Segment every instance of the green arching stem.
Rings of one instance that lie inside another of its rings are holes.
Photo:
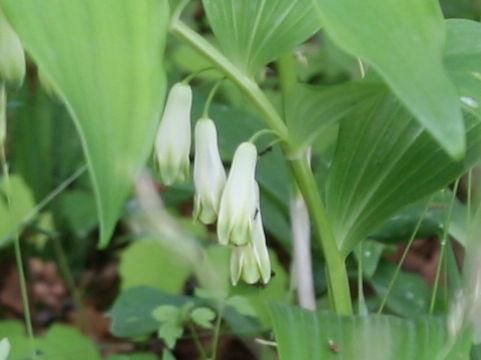
[[[201,73],[209,71],[216,70],[216,68],[211,66],[207,67],[206,67],[192,73],[185,77],[181,82],[182,84],[187,85],[195,78],[199,76]]]
[[[288,161],[292,173],[306,202],[327,263],[328,282],[335,312],[346,314],[352,314],[352,306],[348,279],[343,257],[340,252],[330,227],[325,208],[312,172],[306,159],[295,158]],[[237,68],[218,50],[206,40],[178,19],[174,19],[171,23],[171,33],[187,43],[203,55],[239,87],[243,92],[261,112],[268,127],[275,131],[282,140],[287,140],[288,130],[275,108],[256,83]],[[290,149],[288,143],[284,142],[282,148],[285,154],[290,154]]]
[[[278,135],[274,130],[268,129],[261,129],[252,135],[248,141],[254,144],[255,143],[263,136],[268,135]]]
[[[177,6],[172,13],[172,17],[171,18],[172,21],[178,19],[180,16],[182,12],[189,2],[191,0],[182,0]]]
[[[171,33],[180,38],[206,57],[210,61],[240,88],[244,93],[258,108],[264,116],[264,118],[269,127],[277,131],[282,139],[287,139],[287,128],[281,118],[272,104],[254,81],[248,77],[235,66],[217,49],[200,35],[191,29],[180,20],[174,19],[171,23]]]
[[[432,197],[430,197],[423,212],[418,220],[401,257],[397,265],[394,273],[391,279],[386,292],[382,299],[381,303],[378,309],[377,314],[381,314],[383,310],[394,285],[396,279],[400,272],[402,266],[412,245],[421,225],[425,218],[426,214],[431,202]]]
[[[216,83],[212,88],[208,95],[207,99],[205,103],[202,117],[207,119],[210,107],[210,106],[215,95],[218,89],[224,80],[224,78],[223,78],[216,82]]]
[[[310,213],[314,226],[316,232],[320,240],[320,244],[324,254],[327,267],[328,284],[333,305],[335,311],[342,314],[352,314],[352,307],[349,283],[344,261],[339,250],[330,226],[325,208],[318,190],[317,185],[307,160],[306,158],[290,160],[288,163],[300,189]]]
[[[442,265],[444,262],[444,257],[446,245],[446,242],[449,241],[448,234],[454,203],[455,201],[460,179],[458,178],[455,183],[453,189],[453,194],[445,221],[441,241],[441,248],[439,256],[438,261],[434,283],[432,293],[429,310],[429,315],[432,315],[434,310],[435,301],[437,297],[437,294]]]

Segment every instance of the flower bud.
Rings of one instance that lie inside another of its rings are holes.
[[[217,132],[214,122],[208,118],[201,118],[196,124],[194,137],[195,141],[194,180],[195,189],[194,204],[194,219],[198,219],[205,224],[211,224],[216,220],[219,209],[220,201],[226,180],[226,175],[219,153],[217,142]]]
[[[255,146],[248,142],[243,142],[237,149],[234,156],[223,194],[221,199],[217,229],[218,238],[221,245],[228,245],[243,246],[250,242],[252,234],[252,226],[256,211],[256,196],[255,169],[257,158],[257,151]]]
[[[158,129],[155,145],[155,154],[156,162],[161,180],[166,185],[171,185],[176,182],[182,182],[186,181],[189,175],[189,158],[191,142],[191,129],[190,116],[192,104],[192,91],[189,85],[177,83],[170,90],[166,103],[163,116]]]
[[[26,69],[26,64],[24,52],[22,45],[17,35],[10,26],[2,11],[0,9],[0,82],[2,79],[6,81],[17,84],[21,84],[25,75]]]

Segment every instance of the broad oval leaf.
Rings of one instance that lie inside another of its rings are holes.
[[[134,178],[151,150],[156,127],[160,116],[165,90],[165,77],[162,65],[162,55],[164,48],[169,13],[167,0],[91,0],[73,1],[51,0],[1,0],[0,4],[12,26],[19,35],[27,50],[53,85],[56,93],[64,100],[80,133],[96,194],[101,226],[101,246],[107,245]]]
[[[227,57],[247,75],[252,75],[263,66],[299,45],[315,33],[320,26],[311,0],[262,0],[250,1],[241,0],[203,0],[203,5],[214,33]]]
[[[440,318],[430,317],[423,317],[412,319],[403,319],[392,316],[382,315],[360,316],[344,316],[331,313],[313,312],[289,305],[273,304],[270,308],[274,326],[274,330],[281,360],[297,360],[301,359],[318,360],[327,360],[331,359],[344,360],[425,360],[442,359],[468,359],[469,349],[459,349],[455,354],[451,352],[449,357],[440,356],[449,340],[444,321]]]
[[[316,5],[317,11],[327,33],[339,46],[348,52],[369,62],[383,77],[395,93],[419,121],[454,159],[461,159],[465,152],[465,136],[461,110],[456,91],[444,68],[442,60],[445,37],[445,26],[438,2],[434,0],[368,0],[364,1],[352,0],[313,0]]]
[[[385,90],[383,85],[376,83],[357,83],[353,82],[327,87],[317,87],[306,85],[296,85],[289,94],[286,107],[286,119],[289,130],[289,141],[293,152],[290,156],[299,156],[306,147],[310,145],[319,134],[354,109],[365,100]]]
[[[402,208],[446,186],[479,161],[481,146],[481,123],[471,115],[466,115],[467,155],[463,161],[456,162],[451,159],[426,131],[392,95],[384,94],[366,101],[341,122],[336,153],[327,180],[326,195],[327,209],[334,233],[342,252],[347,255],[357,243],[378,229],[381,225]]]

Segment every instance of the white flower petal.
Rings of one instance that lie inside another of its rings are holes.
[[[162,182],[166,185],[170,185],[176,182],[182,182],[186,181],[189,175],[189,169],[190,165],[189,158],[191,142],[191,127],[190,118],[192,103],[192,91],[189,85],[178,83],[171,88],[167,99],[163,116],[158,129],[155,145],[155,154],[156,162]]]
[[[198,120],[195,129],[195,149],[194,172],[194,183],[196,192],[195,196],[194,211],[194,218],[206,224],[211,224],[216,220],[221,198],[224,188],[226,180],[226,175],[219,153],[217,142],[217,133],[214,122],[211,119],[205,118]]]

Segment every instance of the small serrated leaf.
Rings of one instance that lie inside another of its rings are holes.
[[[183,332],[183,328],[179,325],[174,323],[169,322],[163,324],[159,327],[158,334],[159,339],[163,339],[167,346],[171,349],[174,347],[178,339],[182,336]]]
[[[153,310],[152,312],[152,316],[157,320],[160,322],[171,323],[178,323],[180,318],[179,316],[180,314],[180,310],[178,307],[171,305],[161,305]]]
[[[216,313],[212,310],[208,308],[204,307],[199,307],[201,308],[196,308],[191,314],[191,318],[193,322],[202,327],[212,329],[213,327],[212,322],[216,317]]]

